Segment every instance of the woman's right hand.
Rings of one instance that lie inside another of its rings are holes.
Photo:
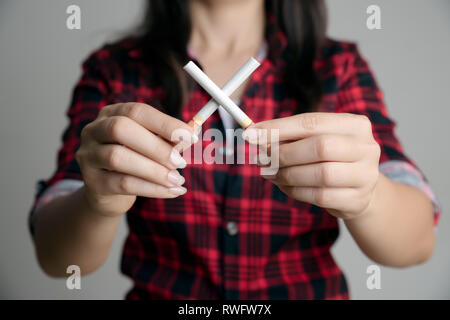
[[[76,159],[81,169],[85,184],[83,191],[85,198],[92,209],[99,214],[111,217],[118,216],[128,211],[134,203],[137,196],[153,198],[174,198],[186,193],[186,189],[182,186],[185,180],[176,169],[186,167],[186,162],[174,147],[177,143],[181,142],[185,145],[189,145],[196,140],[193,129],[185,123],[167,115],[148,105],[140,103],[124,103],[107,106],[102,108],[96,120],[86,126],[81,132],[81,144],[76,154]]]

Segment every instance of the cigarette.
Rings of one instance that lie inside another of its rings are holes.
[[[184,68],[185,71],[202,87],[209,93],[216,103],[222,106],[245,130],[247,128],[254,123],[230,98],[227,94],[218,87],[194,62],[190,61]],[[206,118],[197,118],[192,121],[196,122],[206,121]]]
[[[235,92],[246,80],[260,65],[258,61],[252,57],[230,78],[222,88],[223,93],[229,96]],[[191,126],[198,130],[209,117],[219,108],[219,104],[213,99],[211,99],[193,118],[190,122]]]

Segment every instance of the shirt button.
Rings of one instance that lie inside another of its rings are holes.
[[[238,227],[236,222],[228,222],[226,227],[227,229],[228,234],[231,236],[235,236],[238,232]]]

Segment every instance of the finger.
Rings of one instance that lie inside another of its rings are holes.
[[[356,187],[361,187],[365,185],[367,178],[365,173],[360,166],[352,163],[326,162],[325,163],[311,164],[297,166],[293,166],[279,169],[275,176],[266,177],[270,180],[272,180],[278,184],[276,185],[303,187],[330,187],[334,188],[345,187],[349,188]]]
[[[290,166],[321,162],[353,162],[363,158],[366,149],[364,146],[356,148],[355,144],[360,142],[355,140],[353,137],[342,135],[317,135],[293,142],[279,145],[273,145],[271,151],[279,154],[279,163],[280,167],[286,167]]]
[[[279,141],[285,141],[302,139],[316,135],[333,134],[353,135],[372,134],[370,121],[366,116],[346,113],[305,113],[284,118],[270,120],[254,124],[248,130],[257,130],[256,137],[270,136],[271,130],[278,130],[279,137]],[[247,135],[244,131],[244,137]]]
[[[174,198],[185,194],[187,190],[183,187],[170,187],[170,188],[144,180],[136,177],[115,172],[103,172],[100,176],[102,184],[105,189],[103,191],[109,194],[134,195],[137,196],[153,198]]]
[[[118,104],[107,106],[100,111],[100,117],[121,116],[127,117],[135,121],[148,130],[160,136],[164,139],[176,143],[183,141],[188,141],[191,143],[195,143],[198,139],[194,132],[192,127],[180,120],[170,116],[148,105],[141,103],[125,103],[123,104]]]
[[[312,204],[326,209],[345,210],[349,209],[352,205],[360,205],[349,199],[357,199],[358,195],[358,190],[351,188],[321,188],[299,187],[294,187],[280,186],[279,188],[288,195],[300,201]]]
[[[147,158],[124,146],[111,144],[107,145],[98,145],[94,150],[96,151],[90,153],[89,157],[94,166],[98,168],[134,176],[144,180],[169,187],[178,186],[184,184],[184,178],[179,174],[177,170],[171,170],[152,160]]]
[[[92,131],[93,136],[99,143],[111,143],[123,145],[165,166],[170,169],[183,168],[186,166],[186,161],[181,157],[180,153],[175,150],[171,144],[146,129],[131,119],[123,116],[112,116],[99,121]]]

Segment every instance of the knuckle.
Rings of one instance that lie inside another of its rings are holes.
[[[277,179],[282,183],[290,185],[292,182],[292,170],[288,169],[290,168],[286,168],[278,171],[277,175]]]
[[[81,145],[75,153],[75,160],[81,169],[83,169],[86,165],[90,165],[89,164],[90,153],[89,148],[82,146]]]
[[[373,141],[372,146],[375,158],[376,158],[376,159],[378,163],[381,155],[381,148],[379,144],[375,141]]]
[[[367,115],[361,114],[359,116],[358,114],[358,119],[361,123],[363,125],[370,125],[371,122],[370,121]]]
[[[81,167],[83,156],[83,152],[81,148],[77,150],[75,154],[75,159],[79,166]]]
[[[351,120],[351,119],[355,120],[353,119],[358,119],[358,117],[362,114],[347,112],[345,113],[340,113],[339,115],[343,117]]]
[[[276,147],[271,150],[271,152],[277,156],[278,158],[279,165],[283,167],[284,166],[288,164],[288,160],[287,153],[285,150],[285,146],[283,145],[279,145],[281,146]]]
[[[315,194],[314,198],[318,206],[325,208],[331,208],[333,205],[334,200],[331,192],[325,188],[316,188],[315,190]]]
[[[369,118],[365,115],[358,115],[358,119],[360,126],[360,127],[363,131],[363,132],[367,133],[371,133],[372,131],[372,124]]]
[[[80,136],[81,141],[86,140],[89,136],[92,130],[93,125],[93,121],[85,126],[84,127],[81,131]]]
[[[328,186],[332,185],[334,178],[334,171],[331,165],[327,164],[323,164],[319,167],[320,169],[318,170],[319,180],[324,186]]]
[[[115,140],[119,140],[122,135],[122,131],[123,131],[127,124],[127,121],[125,117],[116,116],[118,117],[113,117],[110,119],[109,126],[109,135]]]
[[[102,117],[106,116],[109,110],[110,106],[103,106],[105,107],[101,108],[98,114],[99,119],[101,117]]]
[[[299,126],[303,129],[310,131],[311,131],[317,128],[319,120],[319,117],[316,115],[311,113],[309,114],[303,114],[299,116]]]
[[[133,103],[127,105],[126,115],[130,118],[134,120],[136,120],[140,119],[145,108],[145,104],[141,103]]]
[[[320,206],[326,206],[328,201],[325,190],[322,188],[315,188],[313,192],[313,198],[316,204]]]
[[[322,136],[320,136],[316,141],[315,147],[316,155],[319,160],[324,160],[328,158],[329,156],[331,147],[333,143],[332,142],[330,138]]]
[[[119,146],[114,146],[110,147],[107,153],[106,160],[108,167],[112,168],[113,169],[120,167],[119,166],[123,161],[123,149]]]
[[[128,176],[124,175],[119,178],[119,183],[118,187],[120,191],[121,192],[126,193],[130,193],[132,189],[132,180],[130,176]]]

